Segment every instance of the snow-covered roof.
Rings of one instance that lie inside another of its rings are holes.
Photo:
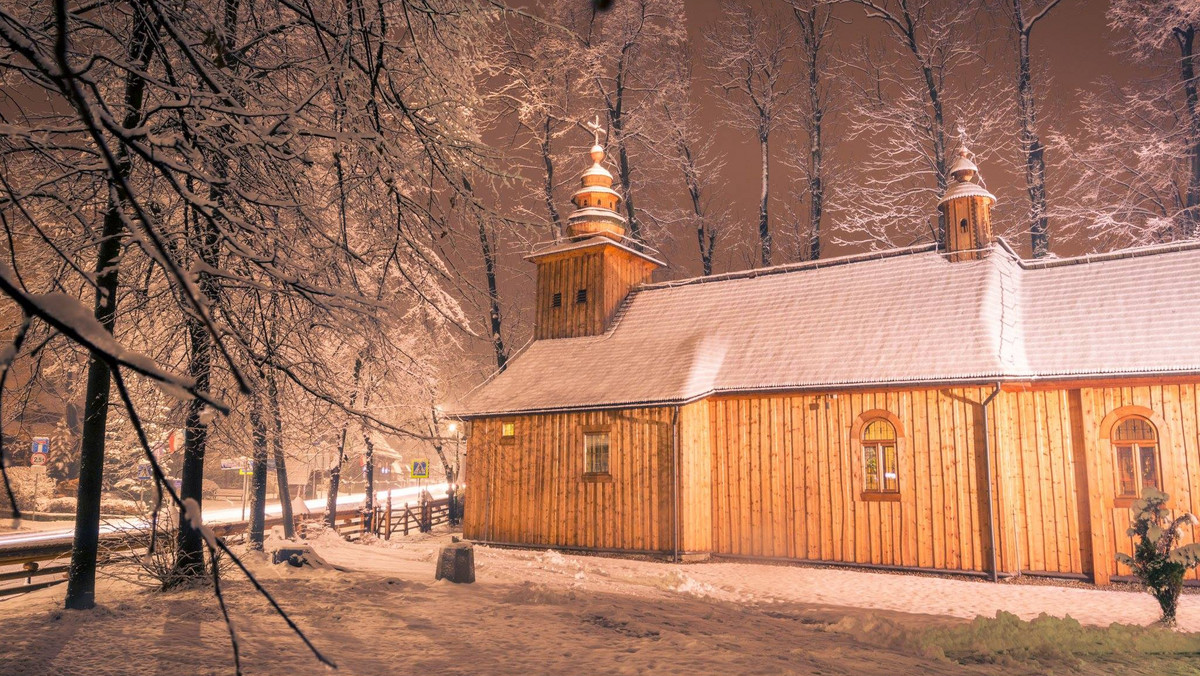
[[[680,403],[720,393],[1069,378],[1093,376],[1200,373],[1200,243],[1073,259],[1023,262],[1003,243],[980,261],[951,262],[929,246],[643,286],[631,295],[613,327],[601,336],[535,341],[502,372],[470,394],[458,409],[464,416]]]

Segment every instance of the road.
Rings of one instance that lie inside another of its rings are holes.
[[[71,542],[74,531],[68,527],[27,532],[17,532],[0,535],[0,550],[10,547],[63,542]],[[415,502],[422,491],[427,490],[436,498],[445,496],[449,485],[444,483],[425,486],[398,488],[390,491],[394,505],[406,502]],[[240,507],[203,510],[205,523],[232,523],[242,521],[243,513]],[[101,533],[109,533],[138,526],[144,526],[144,522],[132,519],[125,522],[109,520],[101,526]],[[321,514],[326,508],[326,498],[315,498],[303,502],[311,514]],[[339,495],[337,503],[341,506],[361,504],[365,497],[364,493]],[[267,504],[266,513],[268,517],[281,514],[281,506],[276,502]],[[381,502],[386,500],[389,491],[379,491],[376,499]]]

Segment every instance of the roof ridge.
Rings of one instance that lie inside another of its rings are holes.
[[[764,276],[870,261],[928,252],[937,250],[937,243],[925,244],[816,260],[772,266],[732,272],[645,284],[638,286],[637,291],[655,290],[696,284],[754,278]]]
[[[1115,260],[1136,258],[1178,252],[1190,251],[1200,249],[1200,240],[1188,240],[1179,242],[1131,247],[1107,252],[1090,254],[1065,258],[1041,259],[1028,260],[1018,257],[1018,262],[1023,269],[1041,269]]]

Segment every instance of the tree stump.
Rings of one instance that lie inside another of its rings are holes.
[[[435,578],[437,580],[445,579],[457,583],[473,583],[475,579],[473,555],[473,547],[471,543],[459,542],[441,547]]]

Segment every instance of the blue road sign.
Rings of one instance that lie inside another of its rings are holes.
[[[416,460],[412,462],[411,469],[411,478],[428,478],[428,460]]]
[[[50,441],[49,437],[32,437],[30,463],[35,466],[41,466],[47,463]]]

